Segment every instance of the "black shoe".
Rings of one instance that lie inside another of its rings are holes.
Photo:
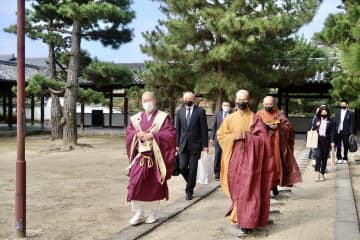
[[[219,174],[215,174],[215,180],[218,181],[220,180],[220,178]]]
[[[276,186],[272,188],[272,192],[275,197],[279,195],[279,190],[278,192],[277,186]]]
[[[252,229],[246,228],[240,228],[243,234],[251,234],[252,233]]]
[[[186,200],[188,200],[188,201],[193,199],[193,197],[191,193],[187,193],[186,196]]]

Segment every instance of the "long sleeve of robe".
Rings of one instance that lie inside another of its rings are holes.
[[[223,151],[221,163],[221,173],[220,175],[221,187],[225,194],[231,198],[232,205],[228,213],[232,221],[237,223],[240,227],[249,228],[253,228],[266,226],[269,214],[270,202],[270,194],[273,171],[273,160],[271,152],[269,139],[264,125],[260,117],[248,111],[245,115],[238,112],[231,114],[224,120],[217,133],[217,137]],[[235,134],[240,131],[246,131],[246,140],[234,140]]]
[[[127,200],[152,201],[157,200],[168,199],[169,195],[167,181],[172,176],[173,164],[176,148],[176,133],[169,115],[164,121],[159,131],[153,132],[153,141],[155,141],[159,147],[163,161],[165,164],[166,177],[163,181],[161,177],[159,167],[155,158],[153,150],[151,151],[139,154],[137,150],[137,144],[134,146],[137,131],[131,122],[126,131],[126,145],[127,153],[131,167],[129,171],[129,176],[128,195]],[[145,131],[150,128],[154,120],[155,115],[148,121],[144,112],[141,116],[140,125],[143,131]]]

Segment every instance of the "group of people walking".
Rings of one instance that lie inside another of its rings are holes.
[[[331,119],[331,114],[328,105],[322,105],[316,109],[316,114],[312,120],[311,129],[316,130],[318,134],[318,147],[312,150],[315,160],[315,173],[316,171],[315,181],[325,181],[325,176],[328,158],[331,151],[336,151],[337,164],[347,163],[348,159],[349,145],[349,137],[353,132],[353,113],[348,108],[348,101],[344,99],[340,101],[339,110],[335,113],[335,117]]]
[[[196,183],[197,167],[202,152],[208,152],[208,142],[215,146],[214,170],[215,179],[220,181],[222,190],[230,199],[232,203],[227,215],[233,223],[238,225],[243,234],[249,234],[254,228],[266,226],[269,214],[271,190],[274,196],[280,194],[276,186],[285,186],[290,187],[301,181],[301,174],[294,156],[294,148],[295,136],[293,126],[284,113],[276,108],[273,96],[268,96],[263,99],[263,109],[255,113],[249,109],[250,95],[247,90],[241,89],[236,93],[235,104],[236,111],[231,112],[231,103],[227,101],[222,102],[222,110],[215,114],[209,142],[206,111],[195,103],[195,95],[191,91],[183,93],[183,100],[184,106],[177,111],[175,122],[176,129],[169,115],[157,109],[155,95],[151,92],[145,92],[142,97],[143,111],[131,117],[131,122],[126,131],[126,143],[128,156],[130,163],[128,170],[129,182],[127,200],[131,202],[134,215],[130,221],[130,225],[137,225],[141,223],[152,223],[156,221],[160,200],[168,199],[169,195],[167,180],[171,177],[174,161],[175,151],[179,153],[179,161],[180,172],[186,182],[185,193],[185,200],[192,200]],[[331,113],[326,109],[320,108],[318,116],[312,127],[319,130],[319,147],[325,146],[329,142],[333,143],[334,128],[329,118]],[[341,140],[346,140],[347,122],[347,114],[340,113],[340,128],[336,130],[342,136]],[[320,160],[316,170],[322,172],[324,167]],[[346,150],[342,159],[347,160]],[[321,156],[325,156],[328,152],[324,150]]]

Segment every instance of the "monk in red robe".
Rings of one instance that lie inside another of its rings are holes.
[[[263,101],[263,107],[265,108],[256,114],[261,117],[267,128],[268,135],[271,140],[271,145],[274,161],[274,170],[272,184],[273,195],[277,196],[279,193],[277,186],[291,186],[301,181],[301,173],[294,156],[294,141],[295,135],[293,126],[283,112],[275,108],[274,98],[271,96],[266,96]]]
[[[137,225],[145,221],[145,223],[153,223],[157,220],[156,213],[159,207],[159,201],[164,199],[168,200],[169,196],[167,181],[172,175],[173,164],[176,148],[176,133],[171,120],[168,114],[156,109],[156,100],[153,92],[145,92],[142,97],[142,104],[145,111],[137,114],[131,117],[131,122],[126,131],[126,144],[128,157],[130,162],[128,174],[129,178],[128,193],[127,200],[131,201],[132,209],[135,213],[130,222],[131,225]],[[145,218],[146,211],[148,214],[147,218]]]
[[[259,116],[249,110],[249,92],[246,90],[239,90],[236,95],[236,102],[238,110],[225,118],[217,133],[217,137],[223,152],[221,163],[221,171],[220,175],[221,187],[227,196],[231,198],[232,204],[228,214],[232,222],[237,223],[243,234],[250,234],[253,228],[266,226],[269,214],[271,182],[273,174],[273,160],[271,152],[269,139],[264,124]]]

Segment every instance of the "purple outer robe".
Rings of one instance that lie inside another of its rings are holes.
[[[153,167],[148,167],[148,159],[141,157],[145,155],[154,159],[154,154],[151,152],[142,153],[142,156],[138,158],[131,168],[128,175],[129,177],[128,193],[127,200],[150,201],[160,200],[164,199],[168,200],[169,196],[167,181],[172,176],[173,164],[176,148],[176,134],[175,129],[169,116],[164,121],[159,131],[157,132],[152,132],[154,139],[158,144],[166,166],[166,175],[164,183],[162,185],[161,180],[160,173],[156,164],[156,161],[153,160]],[[137,131],[131,123],[130,123],[126,131],[126,142],[127,154],[131,163],[138,153],[136,147],[133,154],[131,154],[131,145],[133,140],[136,136]],[[141,120],[140,125],[142,130],[145,131],[151,127],[157,112],[156,110],[148,121],[145,111],[141,115]],[[140,162],[141,158],[145,161],[141,167]]]

